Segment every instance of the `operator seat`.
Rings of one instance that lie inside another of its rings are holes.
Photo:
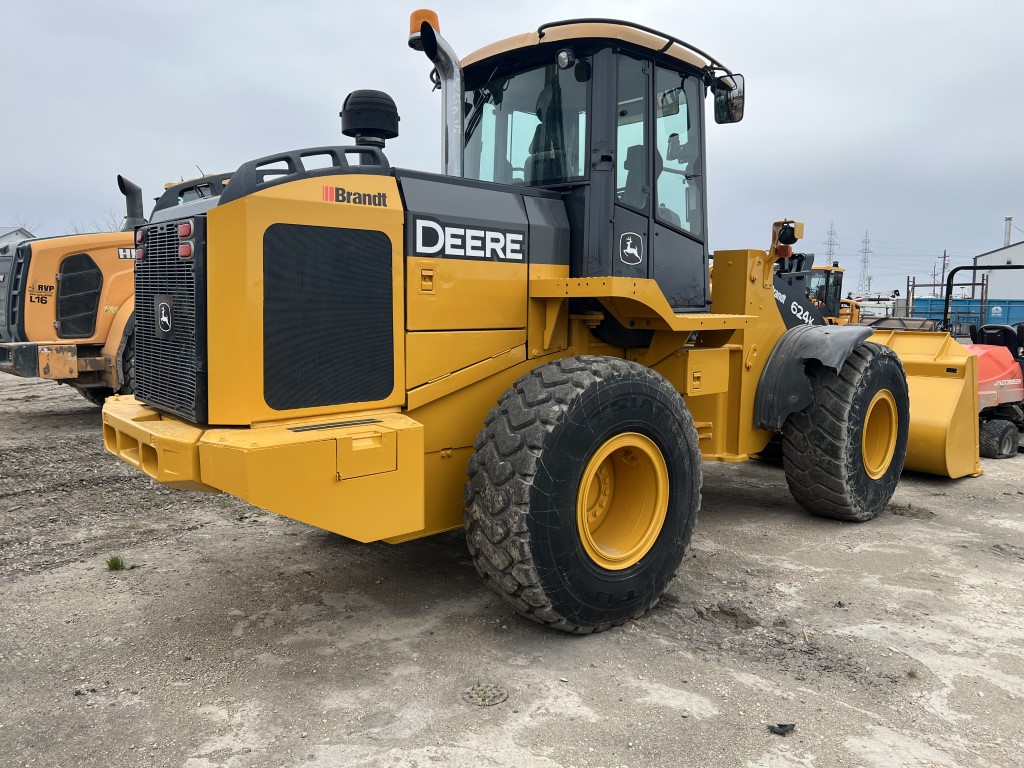
[[[624,165],[626,172],[626,179],[624,189],[620,196],[620,202],[641,210],[646,208],[648,193],[645,182],[646,174],[646,149],[644,145],[635,145],[628,148]],[[659,204],[655,213],[658,220],[682,230],[682,222],[678,214],[663,204]],[[664,167],[663,160],[659,150],[655,149],[655,187]]]
[[[646,208],[647,201],[646,178],[646,153],[645,148],[643,144],[631,146],[627,150],[624,166],[626,177],[624,188],[620,196],[620,202],[635,208],[642,210]]]
[[[682,230],[682,222],[680,217],[676,212],[669,208],[663,203],[659,203],[656,210],[656,217],[661,221]],[[659,150],[655,148],[655,181],[654,188],[658,189],[658,183],[664,169],[663,159]]]
[[[524,176],[526,184],[540,184],[550,181],[562,180],[564,176],[561,143],[560,107],[554,103],[555,97],[554,89],[549,83],[541,92],[537,99],[536,114],[540,121],[535,130],[533,138],[528,148],[529,153],[524,166]]]
[[[1013,358],[1019,362],[1022,360],[1022,334],[1020,329],[1009,325],[991,324],[982,326],[978,330],[978,335],[982,344],[1007,347],[1011,352]]]

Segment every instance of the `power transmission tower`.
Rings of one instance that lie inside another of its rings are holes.
[[[870,240],[867,230],[862,241],[862,248],[859,252],[861,255],[861,267],[858,285],[858,292],[864,294],[870,291],[870,256],[874,253],[870,248]]]
[[[838,246],[837,239],[837,234],[834,227],[834,222],[830,222],[830,228],[827,232],[828,238],[825,244],[827,245],[826,257],[829,264],[831,264],[834,260]]]

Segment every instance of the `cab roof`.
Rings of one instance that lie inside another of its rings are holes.
[[[466,56],[460,63],[463,68],[489,58],[510,52],[542,44],[585,39],[597,39],[616,40],[650,50],[678,60],[698,69],[718,69],[728,74],[732,73],[712,57],[691,45],[671,35],[634,23],[610,19],[585,18],[554,22],[543,25],[536,31],[507,38],[488,45]]]

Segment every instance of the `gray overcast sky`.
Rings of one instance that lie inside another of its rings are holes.
[[[542,22],[584,16],[619,17],[667,31],[702,48],[747,78],[746,116],[740,124],[708,127],[709,228],[711,249],[766,247],[772,220],[791,216],[808,224],[802,249],[824,255],[828,224],[834,221],[848,287],[856,289],[862,237],[870,231],[873,289],[903,288],[907,274],[928,279],[946,247],[955,265],[1003,244],[1004,216],[1016,216],[1012,242],[1024,240],[1024,43],[1024,4],[1016,0],[792,2],[698,0],[480,3],[445,0],[435,3],[445,37],[462,56],[491,41],[534,29]],[[294,148],[345,143],[337,113],[347,92],[361,88],[383,89],[395,97],[401,117],[401,136],[388,144],[393,165],[439,171],[440,96],[430,91],[427,59],[406,47],[410,5],[381,2],[235,0],[173,3],[37,0],[10,4],[4,10],[4,52],[0,71],[2,172],[0,187],[0,226],[27,220],[37,224],[37,234],[59,234],[124,207],[114,179],[119,172],[141,185],[150,200],[166,181],[235,168],[246,160]]]

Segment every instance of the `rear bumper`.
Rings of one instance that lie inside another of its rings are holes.
[[[0,372],[23,377],[59,380],[78,379],[84,376],[82,386],[99,384],[101,380],[105,382],[111,371],[110,359],[102,356],[79,356],[79,346],[72,344],[44,343],[0,343]]]
[[[265,509],[364,542],[407,536],[424,529],[424,430],[421,424],[397,412],[354,413],[311,421],[253,428],[211,428],[195,426],[148,408],[131,397],[114,397],[107,400],[103,410],[104,445],[107,450],[160,482],[180,488],[229,493]]]
[[[33,343],[1,343],[0,348],[0,372],[23,377],[35,378],[39,376],[38,370],[38,354],[37,345]]]

